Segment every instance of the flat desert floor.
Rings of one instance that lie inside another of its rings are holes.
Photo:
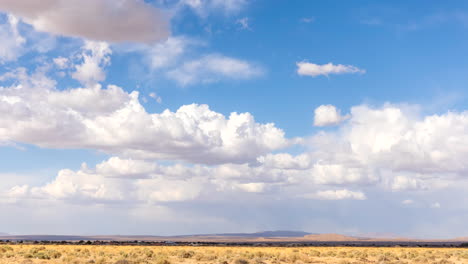
[[[222,247],[160,246],[104,246],[48,245],[44,246],[36,245],[0,245],[0,263],[10,263],[29,264],[38,263],[107,264],[171,264],[183,263],[192,264],[196,263],[217,264],[241,264],[320,263],[348,264],[353,263],[428,263],[432,264],[441,263],[468,263],[468,249],[462,248],[400,248],[394,247],[388,248],[350,247]]]

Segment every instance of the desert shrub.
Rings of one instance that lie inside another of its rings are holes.
[[[241,258],[239,258],[235,260],[234,263],[235,264],[248,264],[250,263],[246,260]]]
[[[43,247],[35,247],[31,248],[29,252],[32,254],[34,254],[38,253],[38,252],[46,249],[46,248],[42,246]]]
[[[265,263],[262,258],[255,258],[254,261],[255,264],[265,264]]]
[[[105,264],[106,262],[105,258],[99,258],[96,262],[96,264]]]
[[[148,258],[152,258],[154,255],[154,251],[150,250],[152,249],[145,248],[145,250],[143,252],[144,256],[146,256]]]
[[[155,263],[158,264],[170,264],[172,263],[168,260],[164,258],[160,259]]]
[[[13,255],[15,255],[13,251],[7,251],[4,255],[5,258],[11,258],[15,256]]]
[[[51,258],[47,253],[43,251],[41,251],[37,252],[35,255],[34,253],[34,258],[39,259],[45,259],[49,260]]]
[[[3,245],[5,246],[0,247],[0,253],[4,253],[8,251],[13,251],[13,248],[7,245]]]
[[[123,260],[119,260],[114,263],[115,264],[131,264],[133,263],[125,259],[121,259]]]
[[[183,250],[179,252],[178,256],[181,258],[192,258],[195,254],[195,252],[193,251],[189,251]]]
[[[353,263],[347,260],[339,260],[341,261],[337,263],[342,264],[351,264]]]
[[[62,255],[63,254],[58,251],[54,250],[48,250],[47,253],[48,256],[49,254],[50,258],[55,259],[57,259],[61,257]]]
[[[432,262],[432,264],[452,264],[454,263],[450,261],[445,259],[443,259],[441,260]]]

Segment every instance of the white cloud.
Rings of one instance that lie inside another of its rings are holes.
[[[274,150],[283,148],[291,144],[284,136],[284,132],[273,124],[258,124],[250,113],[231,113],[228,117],[210,110],[207,105],[184,105],[174,112],[167,110],[161,113],[151,114],[147,112],[138,100],[138,92],[128,93],[116,86],[110,85],[104,90],[99,84],[88,88],[71,89],[60,91],[55,88],[55,82],[49,79],[42,73],[35,73],[30,77],[23,68],[1,78],[16,78],[16,83],[9,87],[0,87],[0,141],[19,142],[33,144],[43,147],[56,148],[82,148],[95,149],[110,153],[136,158],[173,159],[207,163],[233,162],[238,163],[256,160],[258,156],[264,155]]]
[[[300,21],[303,23],[311,23],[315,22],[315,18],[313,17],[304,17],[303,19],[302,17]]]
[[[80,82],[86,86],[92,86],[96,84],[105,80],[106,76],[103,67],[110,65],[110,56],[109,56],[112,52],[107,43],[103,42],[98,42],[86,41],[81,56],[83,58],[83,62],[80,64],[75,66],[76,71],[72,73],[72,77]]]
[[[154,99],[157,103],[162,103],[162,98],[155,93],[153,92],[152,91],[149,95],[150,97]]]
[[[350,166],[348,164],[332,163],[326,163],[319,160],[319,162],[315,163],[311,169],[312,174],[314,182],[318,184],[334,184],[338,185],[343,184],[362,184],[377,183],[379,179],[379,176],[376,171],[366,168]]]
[[[48,32],[54,34],[67,36],[80,37],[92,40],[111,42],[142,42],[149,43],[165,39],[169,34],[169,25],[168,18],[161,10],[157,9],[141,0],[123,0],[119,1],[107,0],[43,0],[39,1],[31,0],[20,1],[14,0],[0,0],[0,10],[11,13],[22,18],[24,22],[31,24],[37,31]]]
[[[198,83],[210,83],[219,81],[224,78],[233,79],[248,79],[262,75],[263,71],[260,67],[253,65],[249,62],[216,54],[210,54],[198,59],[186,62],[179,67],[168,72],[167,76],[175,81],[180,85],[185,86]]]
[[[413,200],[409,199],[405,200],[404,201],[403,199],[402,204],[407,205],[414,204],[415,202]]]
[[[205,42],[181,36],[169,38],[167,41],[156,44],[144,50],[150,69],[183,86],[187,86],[201,83],[204,84],[218,82],[226,79],[237,80],[242,80],[251,79],[263,75],[264,70],[259,66],[247,61],[214,53],[205,53],[197,47],[204,46]]]
[[[412,178],[400,175],[393,177],[391,184],[391,189],[396,190],[410,190],[425,189],[428,187],[425,187],[422,180],[416,178]]]
[[[214,193],[220,197],[227,190],[216,191],[216,178],[223,178],[222,169],[204,166],[187,167],[179,164],[162,166],[152,162],[138,160],[124,159],[113,157],[97,165],[93,170],[84,163],[78,172],[67,169],[60,170],[54,180],[42,186],[32,187],[27,185],[15,186],[6,192],[6,197],[13,200],[28,198],[39,199],[66,200],[66,201],[99,203],[108,202],[152,203],[194,200],[203,192],[212,193],[209,197],[213,197]],[[230,191],[234,191],[258,193],[264,191],[266,184],[262,182],[248,183],[242,183],[232,180],[227,185],[231,187]]]
[[[60,69],[65,69],[69,67],[70,65],[70,60],[67,58],[62,57],[58,57],[53,59],[54,64]]]
[[[220,11],[226,14],[236,13],[243,9],[247,4],[249,0],[182,0],[179,4],[188,6],[194,10],[198,14],[201,16],[207,16],[211,12],[218,12]]]
[[[259,183],[246,183],[233,185],[240,190],[247,192],[254,193],[259,193],[264,191],[265,189],[266,184],[261,182]]]
[[[331,63],[321,65],[312,63],[304,62],[299,62],[295,64],[298,66],[297,73],[300,75],[310,76],[314,77],[322,75],[327,76],[331,74],[352,74],[356,73],[360,74],[364,74],[366,71],[357,67],[350,65],[344,65],[340,64],[336,65]]]
[[[158,43],[154,45],[150,48],[148,52],[150,60],[150,65],[152,69],[159,69],[177,65],[182,56],[186,53],[188,46],[196,44],[197,42],[191,39],[184,37],[169,37],[166,41]]]
[[[273,152],[291,145],[297,141],[285,139],[283,131],[270,124],[258,124],[250,113],[232,113],[229,117],[213,111],[206,105],[185,105],[174,111],[166,110],[161,113],[148,113],[139,102],[137,92],[128,93],[119,87],[111,85],[104,89],[99,85],[58,91],[56,82],[46,77],[43,67],[30,74],[21,68],[0,76],[0,81],[14,82],[9,86],[0,88],[0,142],[26,143],[49,148],[82,148],[103,151],[117,156],[91,169],[84,166],[78,171],[62,170],[54,181],[40,187],[20,186],[10,190],[8,196],[47,197],[55,199],[110,201],[141,201],[146,199],[155,202],[184,201],[223,192],[227,195],[242,192],[246,195],[277,195],[278,199],[292,196],[319,199],[366,199],[363,193],[340,188],[356,189],[363,186],[401,192],[411,190],[420,192],[454,185],[465,176],[468,169],[464,158],[468,155],[467,139],[468,112],[449,112],[439,115],[421,116],[418,107],[386,104],[375,108],[364,105],[353,107],[348,122],[341,122],[336,130],[319,132],[306,140],[300,140],[308,149],[299,155]],[[156,159],[179,160],[216,166],[178,164],[169,166],[154,164],[140,159]]]
[[[19,22],[17,18],[11,15],[7,15],[7,22],[3,24],[0,24],[0,39],[2,40],[0,43],[0,63],[16,60],[22,53],[24,49],[23,46],[27,40],[18,32],[18,24]]]
[[[281,169],[305,169],[310,168],[311,162],[310,157],[306,154],[302,154],[297,156],[293,156],[287,153],[279,153],[277,154],[267,154],[269,155],[259,157],[257,160],[263,165],[270,168]]]
[[[468,169],[464,159],[468,153],[468,146],[462,142],[467,141],[468,117],[468,112],[449,112],[439,115],[421,116],[416,107],[406,106],[398,106],[387,104],[379,108],[371,108],[365,105],[352,107],[349,121],[341,125],[337,131],[321,131],[308,139],[313,166],[317,179],[322,179],[321,183],[330,182],[335,184],[342,182],[366,184],[379,182],[387,188],[395,191],[414,190],[430,190],[436,188],[445,188],[465,176]]]
[[[328,126],[337,125],[343,121],[349,118],[349,115],[343,116],[341,114],[340,110],[335,107],[336,106],[330,105],[322,105],[318,107],[317,107],[314,112],[314,126]]]
[[[156,164],[139,160],[126,159],[122,159],[117,157],[113,157],[108,160],[97,165],[96,166],[96,173],[104,176],[109,177],[130,178],[128,177],[137,178],[145,178],[149,176],[157,170]],[[87,167],[85,163],[82,168],[85,172]]]
[[[241,18],[237,20],[236,21],[236,25],[237,23],[240,27],[240,29],[245,30],[251,30],[249,23],[249,18],[247,17],[243,17],[245,18]]]
[[[437,209],[441,208],[441,204],[438,202],[433,203],[431,204],[431,208]]]
[[[342,189],[340,190],[333,190],[319,191],[313,194],[307,195],[306,194],[305,198],[315,199],[326,200],[349,200],[347,199],[356,200],[365,200],[367,199],[366,195],[362,192],[358,191],[351,191],[346,189]]]

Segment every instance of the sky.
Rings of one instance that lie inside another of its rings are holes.
[[[284,230],[361,235],[382,233],[421,238],[448,238],[468,236],[468,100],[468,3],[464,1],[364,1],[196,0],[55,0],[33,1],[0,0],[0,232],[12,234],[135,235],[171,235]]]

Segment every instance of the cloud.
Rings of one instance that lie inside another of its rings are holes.
[[[316,18],[315,20],[315,17],[303,17],[305,18],[301,18],[300,21],[303,23],[311,23],[315,22]]]
[[[349,200],[347,199],[356,200],[366,200],[367,198],[365,194],[359,191],[351,191],[346,189],[342,189],[340,190],[332,190],[320,191],[310,195],[306,195],[305,197],[307,198],[325,200]]]
[[[26,43],[26,39],[19,33],[18,26],[19,22],[17,18],[11,15],[7,15],[7,22],[3,24],[0,24],[0,39],[3,39],[0,43],[0,63],[3,63],[15,60],[24,52],[24,47],[22,46]]]
[[[184,86],[200,83],[210,83],[217,82],[224,78],[233,79],[249,79],[263,75],[263,70],[259,67],[245,61],[216,54],[209,54],[198,59],[186,62],[176,69],[167,72],[167,77],[177,82],[179,85]]]
[[[262,156],[257,159],[260,163],[267,167],[278,169],[305,169],[310,168],[311,164],[311,159],[307,154],[303,154],[296,156],[286,153],[279,153],[277,154],[270,154]]]
[[[68,58],[62,57],[58,57],[53,59],[54,64],[60,69],[65,69],[69,67],[70,61]]]
[[[72,73],[71,77],[77,80],[86,86],[92,86],[96,84],[105,80],[106,76],[103,67],[110,65],[110,56],[109,56],[112,52],[108,44],[104,42],[98,42],[86,41],[83,47],[83,51],[81,55],[83,61],[80,65],[75,65],[75,72]],[[56,64],[57,62],[55,59],[54,61]]]
[[[202,41],[182,36],[168,38],[167,41],[156,44],[144,51],[148,59],[147,59],[150,69],[169,79],[174,81],[181,86],[188,86],[198,84],[205,84],[219,82],[226,79],[237,80],[244,80],[254,78],[264,74],[264,70],[259,66],[247,61],[214,53],[206,53],[197,47],[206,45]]]
[[[152,92],[148,95],[152,98],[156,101],[156,102],[160,104],[161,102],[162,104],[162,98],[155,93],[153,92]]]
[[[25,69],[19,69],[0,78],[13,80],[14,84],[7,87],[0,87],[0,115],[2,119],[0,126],[0,141],[19,142],[50,148],[79,148],[94,149],[127,157],[159,159],[172,159],[206,163],[232,162],[237,163],[255,161],[257,157],[290,145],[290,141],[286,139],[283,131],[271,123],[259,125],[250,113],[231,113],[228,117],[213,111],[206,105],[184,105],[174,112],[166,110],[161,113],[149,114],[138,100],[138,92],[127,93],[121,88],[110,84],[105,90],[99,85],[83,88],[57,90],[55,81],[51,80],[42,72],[35,72],[30,76]]]
[[[166,41],[158,43],[152,46],[148,51],[149,56],[150,60],[150,65],[153,70],[158,69],[165,68],[176,65],[184,54],[186,53],[188,46],[196,44],[196,41],[185,37],[169,37]]]
[[[391,189],[396,190],[412,190],[425,189],[428,187],[425,187],[423,181],[419,179],[400,175],[393,177],[392,181],[391,182]]]
[[[219,197],[229,192],[262,193],[265,189],[267,183],[259,182],[240,182],[236,179],[217,181],[216,178],[222,178],[229,175],[222,164],[218,167],[202,166],[184,166],[179,164],[171,165],[160,165],[153,162],[113,157],[98,164],[94,168],[90,168],[84,163],[79,170],[75,171],[67,169],[60,170],[54,180],[41,186],[32,186],[24,185],[11,187],[4,195],[9,199],[15,200],[26,199],[38,199],[61,200],[69,202],[100,203],[118,202],[133,203],[156,203],[195,200],[203,193],[209,193],[212,198],[214,194]]]
[[[236,24],[238,24],[241,30],[251,30],[249,23],[249,18],[247,17],[243,17],[245,18],[241,18],[237,20],[236,19]]]
[[[180,5],[188,6],[194,10],[198,15],[202,16],[206,16],[212,12],[217,12],[221,11],[225,14],[231,14],[236,13],[243,9],[247,4],[249,0],[181,0]]]
[[[13,14],[21,18],[25,22],[32,25],[37,31],[46,32],[58,35],[79,37],[91,40],[111,42],[139,42],[150,43],[162,40],[169,36],[169,26],[168,17],[160,10],[141,0],[123,0],[119,1],[107,0],[43,0],[39,1],[29,0],[19,2],[16,0],[0,0],[0,10]]]
[[[448,112],[444,114],[423,116],[419,115],[418,107],[410,106],[399,106],[387,104],[377,108],[362,105],[351,108],[351,114],[348,121],[340,125],[337,131],[322,131],[309,138],[308,143],[311,150],[308,155],[312,158],[312,165],[315,169],[315,175],[323,175],[318,178],[330,182],[354,182],[362,184],[379,183],[385,188],[396,191],[413,190],[424,191],[451,186],[465,175],[468,170],[464,158],[468,153],[468,149],[464,143],[467,139],[468,117],[468,112]]]
[[[415,203],[413,200],[409,199],[405,200],[404,201],[403,199],[402,204],[406,205],[410,205]]]
[[[363,74],[367,71],[351,65],[343,65],[341,64],[335,65],[331,63],[321,65],[312,63],[304,62],[299,62],[295,64],[298,66],[297,73],[302,76],[309,76],[316,77],[322,75],[327,76],[331,74],[353,74],[357,73],[359,74]]]
[[[67,169],[60,170],[56,178],[52,181],[42,186],[34,187],[26,185],[13,187],[6,193],[6,197],[13,199],[37,199],[60,200],[71,202],[92,203],[108,203],[112,202],[133,203],[145,203],[178,201],[191,200],[197,197],[202,186],[201,179],[194,178],[185,180],[165,178],[158,174],[164,172],[155,164],[150,162],[135,160],[127,160],[114,157],[97,165],[95,169],[91,169],[84,163],[79,171],[74,171]]]
[[[336,129],[320,131],[308,138],[297,140],[286,138],[283,131],[272,124],[259,124],[250,113],[232,113],[226,116],[211,110],[207,105],[184,105],[175,111],[167,110],[160,113],[148,113],[138,100],[138,91],[129,93],[114,84],[103,88],[98,84],[72,89],[61,90],[56,87],[57,83],[47,77],[46,67],[30,73],[23,67],[0,76],[0,80],[9,85],[0,87],[0,142],[25,143],[47,148],[68,148],[97,150],[117,156],[92,168],[83,165],[79,171],[63,169],[52,182],[37,186],[19,185],[3,194],[14,200],[22,197],[31,198],[103,203],[111,202],[138,203],[149,201],[156,203],[178,202],[217,196],[222,200],[237,195],[256,195],[281,199],[296,197],[311,199],[365,199],[366,195],[358,190],[364,188],[380,191],[420,193],[454,187],[464,179],[468,170],[465,159],[468,154],[467,142],[468,112],[450,112],[434,115],[421,115],[418,106],[385,104],[378,107],[359,105],[351,108],[348,121],[339,123]],[[299,142],[305,146],[304,152],[294,155],[278,151]],[[162,165],[152,161],[161,159],[174,161],[176,165]],[[337,115],[341,117],[337,109],[332,109]]]
[[[317,107],[314,112],[314,126],[330,126],[337,125],[343,121],[349,118],[349,115],[343,116],[341,114],[339,109],[332,105],[322,105],[318,107]]]

